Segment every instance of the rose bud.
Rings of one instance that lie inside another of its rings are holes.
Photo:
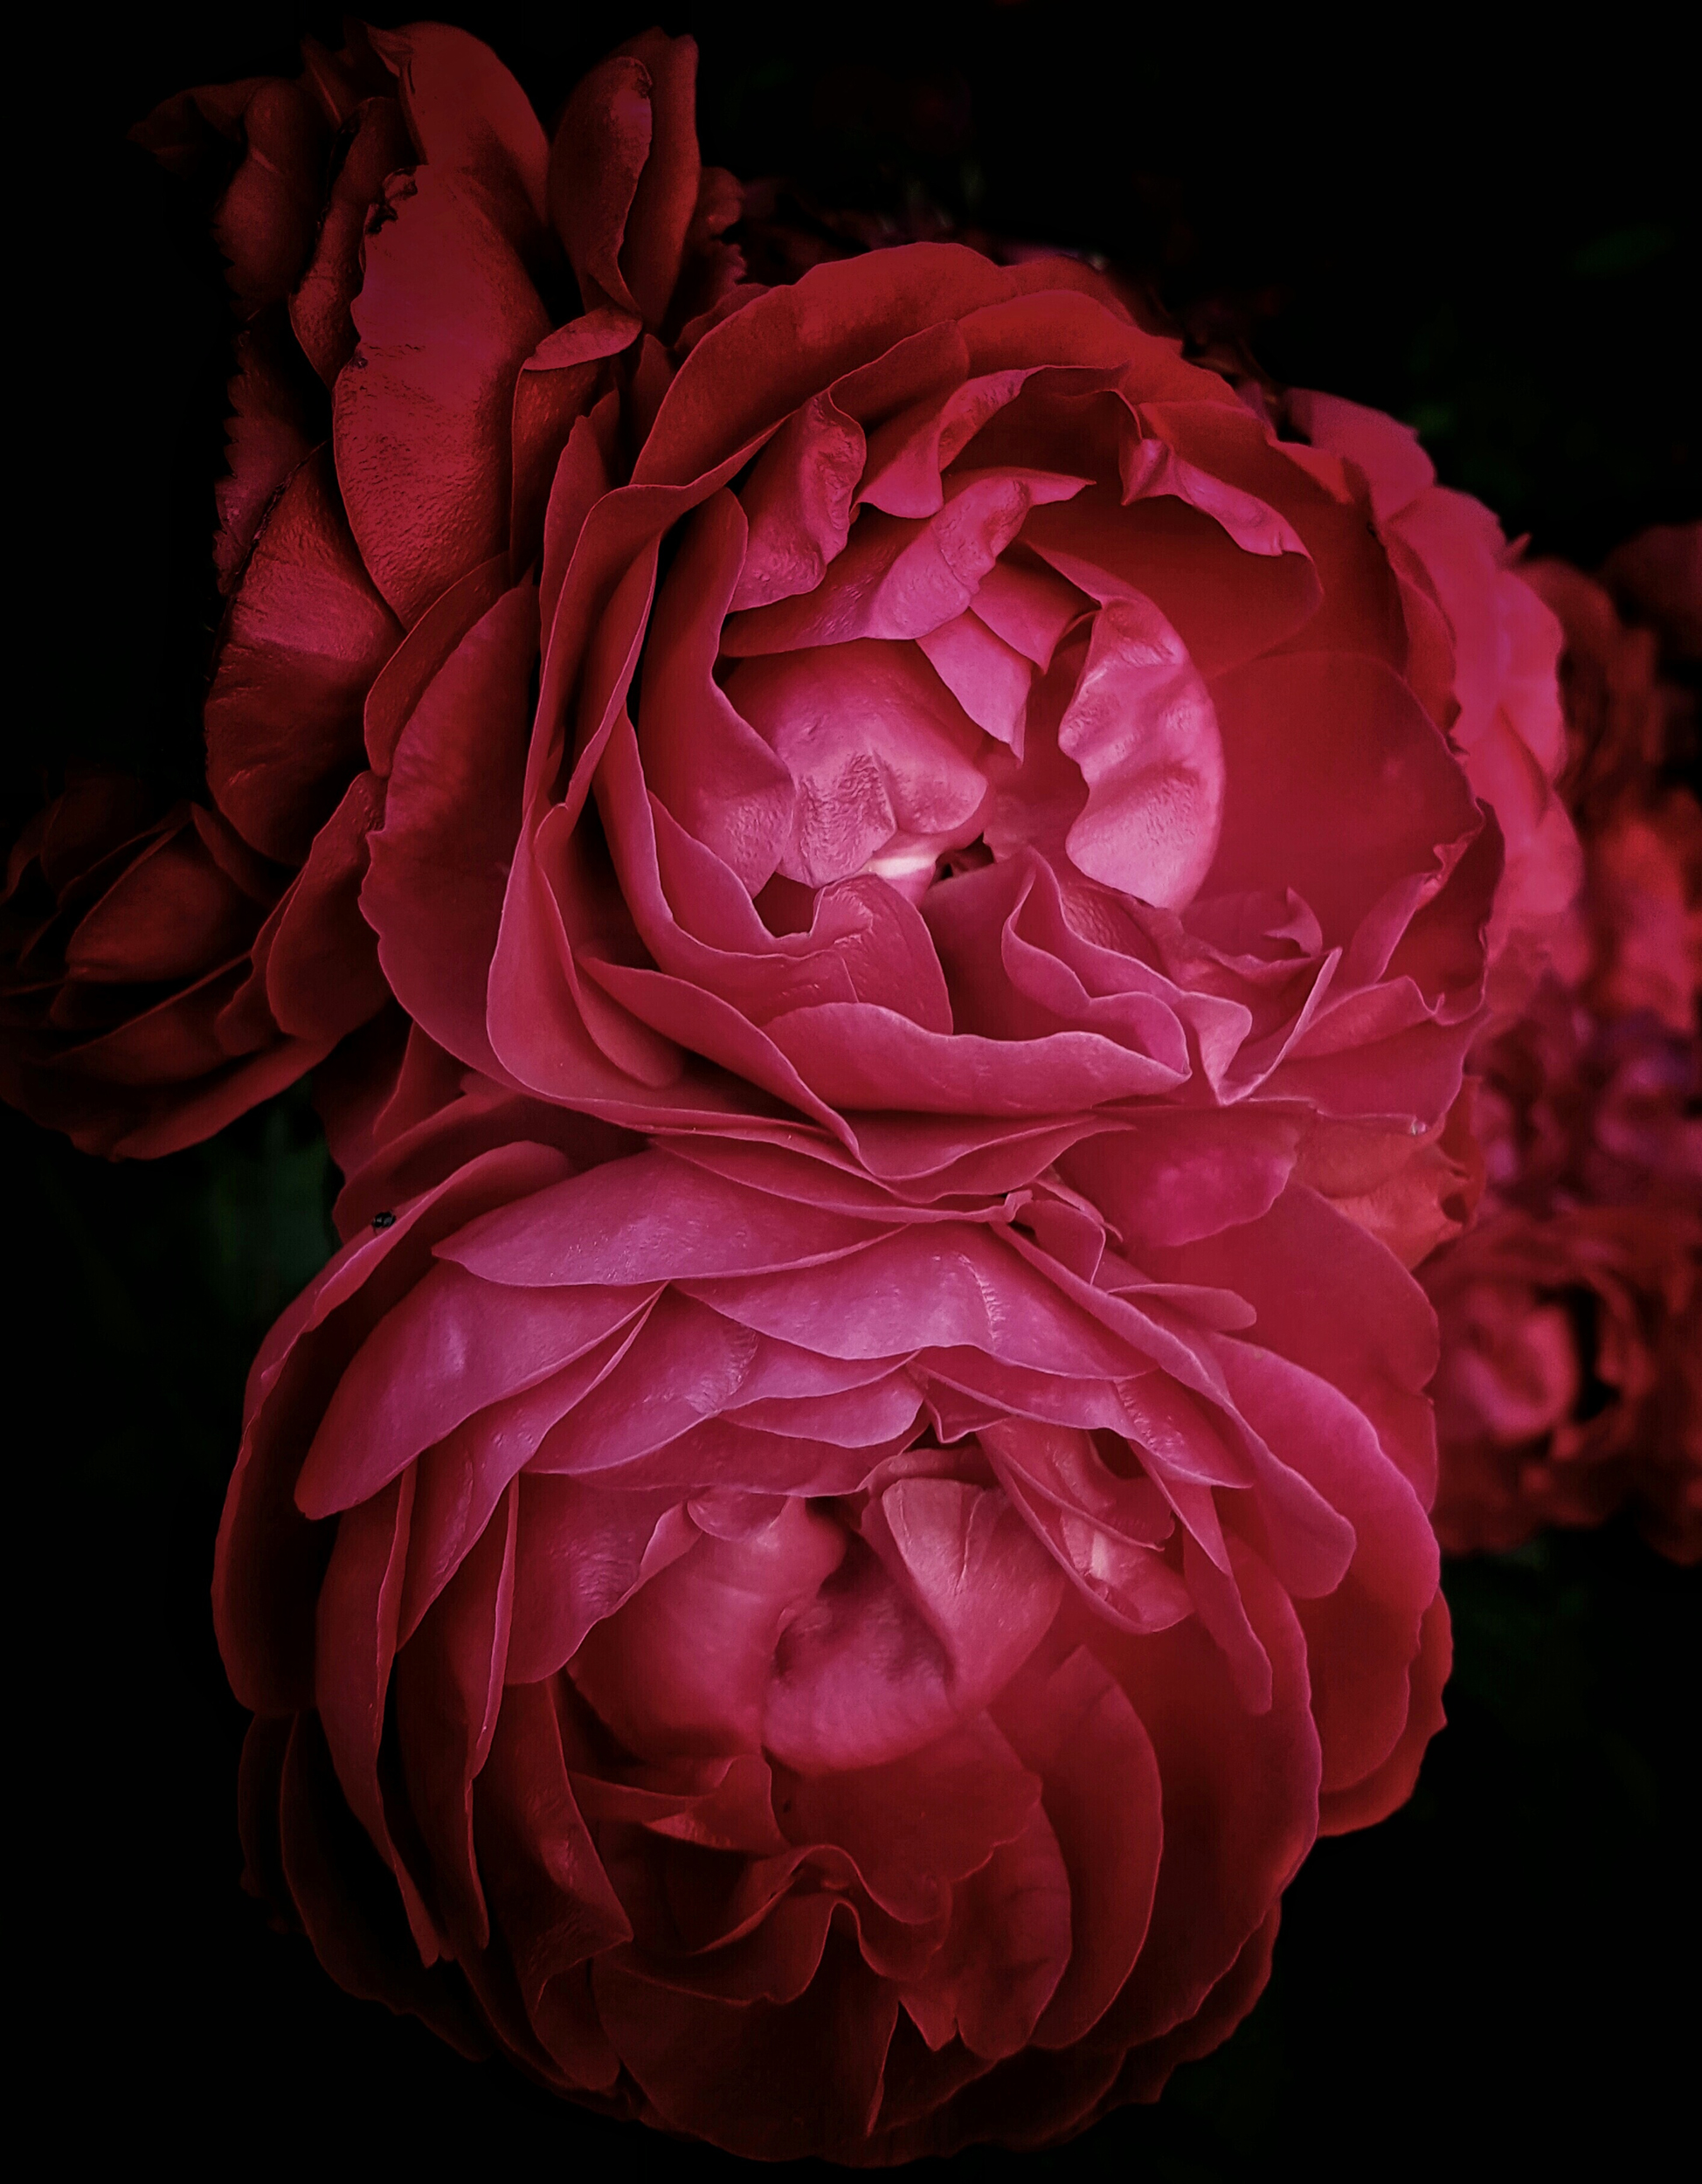
[[[249,1883],[301,1926],[333,1976],[573,2098],[751,2156],[886,2163],[980,2140],[1051,2144],[1223,2040],[1263,1986],[1283,1891],[1317,1835],[1366,1825],[1405,1798],[1440,1713],[1449,1641],[1429,1524],[1431,1316],[1391,1256],[1298,1184],[1253,1222],[1131,1262],[1060,1179],[932,1207],[875,1185],[840,1156],[707,1137],[579,1167],[585,1149],[509,1143],[372,1219],[278,1324],[251,1377],[244,1445],[220,1530],[214,1609],[234,1690],[253,1712],[240,1786]]]
[[[200,87],[167,101],[132,133],[169,168],[204,190],[239,325],[214,560],[228,599],[204,714],[210,809],[170,815],[173,844],[125,883],[59,970],[40,903],[18,911],[28,964],[6,961],[0,1090],[94,1150],[150,1152],[192,1142],[299,1075],[383,1006],[386,989],[356,901],[400,727],[434,673],[540,553],[550,483],[575,419],[594,416],[606,461],[620,473],[673,368],[667,342],[737,291],[738,254],[715,239],[739,210],[732,177],[701,165],[692,119],[695,46],[650,31],[594,70],[570,100],[552,154],[523,93],[491,52],[463,31],[429,23],[387,32],[353,24],[339,52],[306,39],[302,75]],[[80,902],[101,884],[77,859],[109,860],[129,838],[77,788],[17,845],[12,893],[47,835],[46,895],[74,880]],[[239,936],[235,896],[259,907]],[[134,916],[139,927],[111,952],[116,923]],[[141,791],[100,791],[128,811]]]

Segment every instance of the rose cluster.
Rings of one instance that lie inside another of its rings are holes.
[[[1119,284],[1074,259],[937,239],[788,255],[765,197],[700,161],[691,42],[648,31],[594,68],[546,133],[502,64],[466,34],[430,24],[305,47],[302,74],[186,93],[137,134],[207,194],[240,326],[217,560],[229,598],[206,708],[208,803],[159,812],[133,784],[79,778],[16,846],[0,956],[0,1088],[92,1150],[135,1155],[190,1143],[308,1068],[340,1168],[342,1249],[280,1321],[254,1367],[214,1579],[219,1645],[253,1723],[239,1800],[251,1884],[304,1930],[331,1974],[578,2099],[755,2156],[883,2163],[979,2141],[1051,2143],[1224,2039],[1263,1985],[1283,1890],[1318,1835],[1372,1823],[1407,1796],[1441,1712],[1449,1646],[1434,1531],[1436,1312],[1409,1270],[1466,1227],[1484,1181],[1464,1069],[1488,1035],[1520,1037],[1572,943],[1581,853],[1561,793],[1560,631],[1484,508],[1441,487],[1405,428],[1322,395],[1265,400],[1185,353]]]

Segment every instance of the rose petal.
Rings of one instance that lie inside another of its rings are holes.
[[[351,530],[374,580],[403,623],[412,625],[451,584],[509,544],[510,425],[515,377],[550,328],[543,308],[516,251],[467,183],[429,165],[391,189],[385,218],[366,237],[364,280],[352,310],[361,342],[336,383],[334,440],[337,473]]]
[[[256,540],[230,612],[205,712],[210,786],[219,807],[253,847],[287,864],[299,864],[361,759],[361,707],[373,679],[399,639],[401,630],[368,578],[343,521],[328,458],[322,450],[297,469],[272,509]]]
[[[362,889],[362,911],[378,935],[378,956],[391,989],[439,1043],[494,1074],[496,1067],[485,1029],[485,992],[502,908],[504,882],[521,816],[520,793],[536,631],[535,591],[524,583],[500,597],[463,637],[420,696],[398,743],[385,801],[384,826],[368,839],[371,863]]]
[[[1088,800],[1066,838],[1069,854],[1081,872],[1145,902],[1178,909],[1192,899],[1210,870],[1217,850],[1225,791],[1225,760],[1211,699],[1174,631],[1155,610],[1134,599],[1109,601],[1095,619],[1087,660],[1057,732],[1060,749],[1076,762],[1088,784]]]

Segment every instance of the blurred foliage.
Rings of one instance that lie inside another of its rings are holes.
[[[80,1490],[127,1503],[187,1488],[221,1492],[234,1456],[246,1371],[269,1325],[336,1248],[329,1213],[337,1181],[305,1083],[231,1126],[213,1141],[156,1162],[95,1163],[0,1108],[12,1218],[36,1246],[35,1305],[51,1307],[52,1321],[38,1335],[50,1357],[68,1339],[95,1369],[67,1368],[54,1392],[58,1431],[74,1455],[73,1474]]]
[[[1446,480],[1488,498],[1514,532],[1590,564],[1635,528],[1702,507],[1692,392],[1699,223],[1684,78],[1632,10],[1585,38],[1495,57],[1476,17],[1427,11],[1393,55],[1302,20],[1104,23],[1085,4],[913,5],[769,17],[727,5],[664,12],[665,27],[699,36],[707,156],[917,227],[942,219],[1106,254],[1147,280],[1200,337],[1245,339],[1274,375],[1381,404],[1418,425]],[[60,2023],[107,2098],[66,2110],[65,2144],[164,2137],[184,2157],[227,2158],[232,2143],[430,2162],[572,2153],[696,2176],[738,2166],[565,2111],[509,2073],[460,2063],[418,2028],[343,1996],[239,1895],[231,1793],[243,1717],[225,1690],[205,1612],[210,1548],[250,1362],[268,1324],[328,1254],[333,1173],[304,1087],[201,1147],[155,1164],[107,1166],[0,1115],[15,1275],[6,1386],[47,1510],[52,1675],[40,1683],[46,1844]],[[1622,2157],[1654,2145],[1684,2077],[1671,1978],[1690,1979],[1696,1939],[1698,1586],[1617,1527],[1449,1568],[1458,1648],[1449,1717],[1411,1805],[1380,1829],[1319,1847],[1289,1893],[1270,1993],[1226,2049],[1181,2072],[1157,2110],[1122,2113],[1053,2155],[965,2154],[964,2175],[1140,2173],[1178,2183],[1263,2174],[1276,2160],[1394,2176],[1463,2150],[1566,2163],[1601,2133]],[[27,805],[80,754],[136,766],[183,791],[200,778],[198,704],[219,607],[206,556],[230,333],[211,248],[189,197],[122,140],[130,121],[182,84],[285,67],[304,28],[336,40],[336,14],[257,3],[111,18],[80,59],[77,103],[42,102],[53,206],[30,235],[78,328],[42,383],[37,556],[55,577],[30,637],[75,673],[48,682],[6,743],[7,792]],[[585,66],[647,16],[496,4],[445,9],[497,45],[550,115]],[[91,2015],[89,1971],[123,1959],[124,2004]]]

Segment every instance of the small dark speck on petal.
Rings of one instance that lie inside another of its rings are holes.
[[[373,1214],[370,1225],[374,1231],[380,1232],[387,1230],[394,1226],[396,1221],[396,1215],[393,1211],[384,1210]]]

